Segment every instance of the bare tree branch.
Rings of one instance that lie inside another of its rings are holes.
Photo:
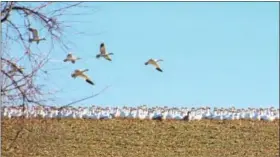
[[[1,58],[1,81],[1,94],[3,94],[3,100],[8,103],[11,102],[15,103],[23,98],[30,103],[40,104],[43,100],[44,95],[52,93],[51,91],[43,92],[44,86],[37,83],[36,78],[38,78],[40,70],[45,75],[49,75],[48,71],[42,69],[49,61],[48,55],[53,51],[56,44],[65,51],[68,51],[70,48],[68,43],[65,43],[64,26],[65,21],[60,20],[62,16],[66,16],[66,11],[76,7],[80,6],[83,2],[72,3],[47,2],[39,3],[32,3],[32,6],[25,5],[31,3],[11,2],[1,2],[1,23],[4,36],[5,45],[2,41]],[[50,49],[45,56],[39,49],[35,51],[31,49],[30,36],[29,28],[34,27],[34,23],[41,24],[43,31],[46,31],[45,37],[49,36],[47,40],[51,42]],[[29,63],[25,67],[23,74],[17,73],[8,73],[12,70],[11,61],[17,65],[28,56]],[[12,52],[8,49],[10,44],[11,45],[15,43],[22,46],[23,50],[22,52]],[[19,20],[14,20],[14,16],[20,16],[22,20],[22,25]],[[52,5],[63,4],[54,8]]]
[[[1,18],[1,23],[6,21],[10,15],[11,10],[12,12],[12,7],[15,2],[10,2],[10,4],[8,3],[7,2],[3,10],[1,10],[1,15],[5,15],[3,16],[5,17]]]
[[[71,35],[75,34],[75,28],[70,33],[65,30],[72,27],[65,25],[66,21],[62,19],[67,15],[71,16],[74,15],[85,15],[84,11],[89,7],[80,5],[84,3],[82,2],[73,3],[46,2],[41,3],[37,2],[27,3],[29,2],[1,2],[1,19],[2,31],[1,54],[0,66],[1,66],[0,78],[1,96],[1,102],[10,105],[20,105],[23,113],[25,113],[28,105],[33,104],[41,106],[45,106],[45,102],[51,100],[46,98],[48,95],[55,95],[55,91],[44,89],[46,82],[39,82],[37,79],[41,76],[39,72],[43,71],[46,76],[51,72],[43,70],[44,66],[49,62],[49,54],[53,52],[57,46],[66,52],[73,46],[68,44],[72,41],[66,41],[66,33]],[[38,31],[39,35],[46,39],[46,41],[51,47],[47,50],[41,51],[40,48],[34,49],[33,45],[36,45],[36,42],[30,42],[31,33],[28,28],[34,28]],[[24,123],[25,115],[18,121],[20,128],[12,141],[8,146],[8,150],[14,145],[18,137],[25,128]],[[82,101],[88,99],[95,97],[102,93],[109,87],[106,87],[96,94],[90,96],[70,103],[64,106],[60,107],[60,109]],[[79,7],[83,7],[83,13],[79,12],[77,13],[73,12],[73,9]],[[24,63],[22,72],[11,65],[15,64],[20,67],[22,63]],[[19,46],[22,51],[16,52],[11,48]],[[87,32],[82,35],[89,35]],[[79,34],[83,34],[80,31]]]
[[[111,85],[107,86],[103,89],[97,93],[87,97],[74,101],[63,106],[58,109],[60,110],[74,104],[88,99],[93,98],[101,94],[106,91],[110,86],[111,88]]]

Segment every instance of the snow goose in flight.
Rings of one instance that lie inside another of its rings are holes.
[[[67,59],[62,60],[65,62],[69,61],[73,63],[74,65],[76,61],[77,60],[82,59],[73,55],[71,54],[73,53],[69,53],[66,58]]]
[[[146,63],[145,61],[145,65],[151,64],[152,65],[156,67],[156,71],[157,70],[161,72],[163,72],[158,63],[159,62],[164,60],[160,59],[156,59],[158,60],[154,59],[149,59]]]
[[[33,42],[33,41],[37,43],[38,45],[40,41],[43,40],[47,40],[44,38],[39,39],[41,38],[39,38],[38,31],[36,29],[32,28],[28,28],[28,29],[32,34],[32,39],[29,39],[29,42]]]
[[[18,72],[22,74],[23,74],[23,70],[24,68],[17,65],[15,63],[9,62],[11,66],[12,70],[10,71],[9,72],[9,73],[13,73]]]
[[[92,85],[94,85],[94,84],[89,77],[85,74],[83,73],[89,70],[88,69],[82,70],[76,69],[78,70],[76,70],[70,75],[74,78],[75,78],[79,76],[80,77],[84,78],[86,81],[87,82]]]
[[[111,60],[110,55],[113,55],[113,53],[108,53],[106,50],[105,45],[106,44],[102,43],[100,45],[100,53],[96,55],[96,58],[104,57],[106,60],[111,61],[112,61],[112,58]]]

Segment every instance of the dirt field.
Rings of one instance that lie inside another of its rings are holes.
[[[163,157],[225,157],[233,156],[240,157],[254,156],[259,157],[274,157],[279,156],[279,121],[271,122],[237,121],[226,121],[222,122],[205,120],[197,122],[171,121],[152,121],[146,120],[142,121],[138,120],[107,120],[102,121],[92,120],[34,120],[29,120],[24,123],[24,128],[18,135],[17,140],[14,140],[16,135],[22,126],[19,120],[2,120],[2,130],[1,134],[2,142],[2,157],[39,157],[43,156],[54,157],[107,157],[111,156],[118,157],[150,157],[154,156]]]

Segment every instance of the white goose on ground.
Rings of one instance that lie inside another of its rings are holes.
[[[210,107],[209,109],[207,106],[206,111],[207,112],[203,113],[203,118],[207,119],[211,119],[212,115],[210,109]]]

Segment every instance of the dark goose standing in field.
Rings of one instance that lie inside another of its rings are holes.
[[[160,59],[156,59],[158,60],[154,59],[149,59],[146,63],[145,61],[145,65],[151,64],[151,65],[155,66],[156,70],[161,71],[159,72],[163,72],[158,63],[159,62],[164,60]]]
[[[96,58],[104,57],[106,60],[111,61],[112,61],[111,57],[109,56],[114,54],[112,53],[108,53],[106,50],[105,45],[106,44],[102,43],[100,45],[100,53],[96,55]]]
[[[86,81],[87,82],[92,85],[94,85],[94,84],[89,77],[85,74],[83,73],[89,70],[88,69],[82,70],[76,69],[78,70],[73,71],[75,72],[70,75],[74,78],[79,77],[80,77],[85,79]]]
[[[191,111],[188,111],[186,116],[183,117],[183,120],[186,121],[190,121],[190,115]]]

